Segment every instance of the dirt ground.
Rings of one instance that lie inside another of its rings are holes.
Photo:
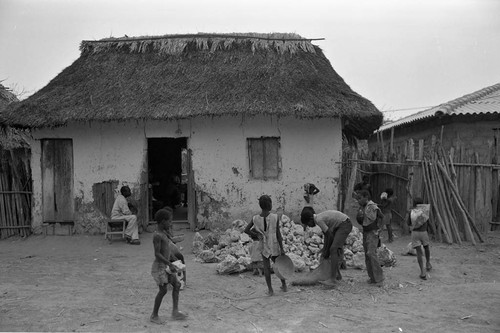
[[[301,287],[291,286],[286,294],[279,290],[279,279],[272,275],[276,294],[272,297],[265,296],[265,278],[254,276],[249,272],[239,275],[221,276],[216,273],[214,264],[197,263],[190,252],[193,233],[182,229],[186,239],[180,244],[186,257],[188,285],[180,294],[180,309],[189,312],[188,321],[170,321],[171,303],[171,289],[164,300],[159,314],[168,322],[161,326],[148,322],[157,288],[149,273],[153,257],[152,233],[142,233],[140,246],[129,245],[119,239],[109,244],[102,236],[33,236],[26,238],[12,238],[0,241],[0,331],[139,332],[390,332],[500,332],[500,230],[489,234],[486,242],[478,245],[447,245],[434,242],[431,248],[433,267],[428,281],[420,281],[416,257],[399,255],[409,241],[409,236],[400,237],[387,246],[397,254],[397,266],[384,270],[386,278],[383,287],[368,285],[366,271],[351,269],[343,271],[344,280],[334,289],[318,286]]]

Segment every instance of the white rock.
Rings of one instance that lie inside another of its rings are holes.
[[[214,253],[210,250],[204,250],[198,254],[198,258],[200,258],[203,262],[207,263],[211,263],[219,261],[218,260]]]
[[[344,257],[349,258],[353,256],[353,252],[350,250],[346,248],[344,250]]]
[[[240,265],[235,257],[231,256],[232,255],[227,255],[218,265],[217,263],[216,269],[219,274],[229,274],[236,273],[240,271]]]
[[[288,255],[292,261],[294,265],[295,269],[295,271],[304,271],[306,265],[303,259],[299,256],[294,253],[289,253]]]
[[[252,241],[249,235],[245,233],[241,233],[239,237],[239,241],[243,243],[247,243]]]
[[[242,256],[237,259],[237,262],[241,265],[239,266],[243,266],[245,270],[250,268],[252,264],[251,258],[250,257]]]
[[[243,232],[247,225],[247,222],[239,219],[232,222],[232,228],[238,230],[239,232]]]
[[[365,257],[364,252],[358,252],[354,254],[352,258],[352,267],[360,269],[364,269],[365,267]]]
[[[286,215],[283,214],[281,217],[281,222],[284,224],[288,224],[293,223],[290,218]]]
[[[239,241],[241,233],[239,230],[235,229],[233,229],[232,231],[231,229],[230,235],[230,239],[232,242],[236,242]]]
[[[311,243],[318,244],[322,244],[323,242],[323,241],[322,237],[320,237],[316,234],[311,237]]]
[[[396,258],[393,252],[384,245],[386,244],[382,244],[382,246],[377,249],[377,255],[381,265],[386,267],[390,267],[395,265],[396,263]]]
[[[304,230],[302,226],[297,224],[294,225],[292,230],[294,235],[297,236],[303,236],[304,234]]]
[[[364,252],[364,250],[362,240],[356,240],[353,244],[351,248],[351,250],[353,253]]]

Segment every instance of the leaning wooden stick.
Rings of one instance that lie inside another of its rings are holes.
[[[469,223],[472,227],[476,233],[480,242],[484,242],[484,240],[473,220],[473,219],[467,210],[464,203],[461,198],[458,192],[458,189],[454,186],[450,186],[450,187],[455,198],[463,210],[466,214],[468,218]],[[449,182],[447,183],[453,184],[452,180],[448,177],[444,178]]]

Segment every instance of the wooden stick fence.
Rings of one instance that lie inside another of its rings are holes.
[[[29,151],[26,149],[17,149],[8,151],[0,151],[1,162],[0,167],[1,176],[0,177],[0,238],[2,239],[13,236],[27,236],[31,234],[31,198],[32,194],[31,187],[31,174],[29,166]]]
[[[431,203],[431,233],[439,242],[462,244],[465,240],[474,244],[485,241],[484,235],[497,225],[500,218],[500,164],[494,164],[500,161],[494,154],[486,158],[486,163],[480,163],[479,156],[458,146],[446,152],[437,140],[433,140],[430,151],[424,152],[423,140],[419,140],[418,156],[414,156],[413,140],[409,140],[410,145],[405,151],[406,159],[393,155],[391,159],[381,160],[371,160],[377,155],[368,156],[357,151],[353,154],[344,154],[342,164],[343,168],[341,186],[345,189],[341,197],[346,201],[352,191],[353,184],[361,181],[361,175],[370,175],[373,192],[373,199],[376,203],[379,196],[386,188],[391,187],[398,196],[393,216],[399,221],[402,232],[406,232],[406,224],[409,209],[415,197],[422,197],[426,203]],[[340,209],[348,208],[342,201],[339,205]]]

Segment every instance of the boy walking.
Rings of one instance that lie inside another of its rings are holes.
[[[414,202],[414,206],[410,211],[408,221],[408,225],[410,226],[411,234],[411,240],[413,248],[416,250],[418,263],[420,270],[420,277],[423,281],[427,279],[427,275],[426,271],[430,271],[433,267],[430,263],[430,250],[429,245],[428,224],[430,208],[430,204],[423,204],[423,200],[420,198],[415,198]],[[424,249],[426,261],[426,265],[424,269],[423,261],[422,246]]]
[[[274,293],[271,282],[270,261],[274,262],[279,255],[284,254],[282,240],[282,236],[279,227],[279,218],[278,214],[270,213],[272,209],[272,199],[267,195],[262,195],[259,199],[259,205],[262,211],[259,215],[255,215],[247,226],[244,232],[248,234],[251,238],[257,238],[260,242],[260,247],[259,251],[262,255],[264,271],[264,275],[268,289],[267,295],[272,296]],[[286,292],[287,290],[286,280],[281,279],[281,290]]]
[[[180,320],[184,319],[188,316],[178,310],[179,293],[181,285],[177,277],[176,270],[170,259],[172,255],[171,250],[171,241],[169,238],[169,233],[172,217],[172,213],[165,209],[161,209],[155,213],[155,220],[158,224],[158,230],[154,233],[153,240],[155,259],[153,263],[151,273],[155,281],[160,288],[155,298],[153,311],[150,318],[150,321],[157,324],[163,324],[159,317],[158,312],[162,301],[167,292],[167,285],[169,284],[173,286],[172,297],[173,305],[172,314],[173,320]],[[167,266],[170,272],[167,272]]]
[[[378,208],[377,204],[372,201],[370,193],[366,190],[361,190],[359,193],[359,197],[358,202],[362,208],[364,213],[362,225],[363,231],[363,246],[365,254],[365,261],[367,272],[369,276],[368,284],[380,284],[384,279],[383,271],[377,256],[377,249],[379,242],[380,225],[383,218],[380,208]]]

